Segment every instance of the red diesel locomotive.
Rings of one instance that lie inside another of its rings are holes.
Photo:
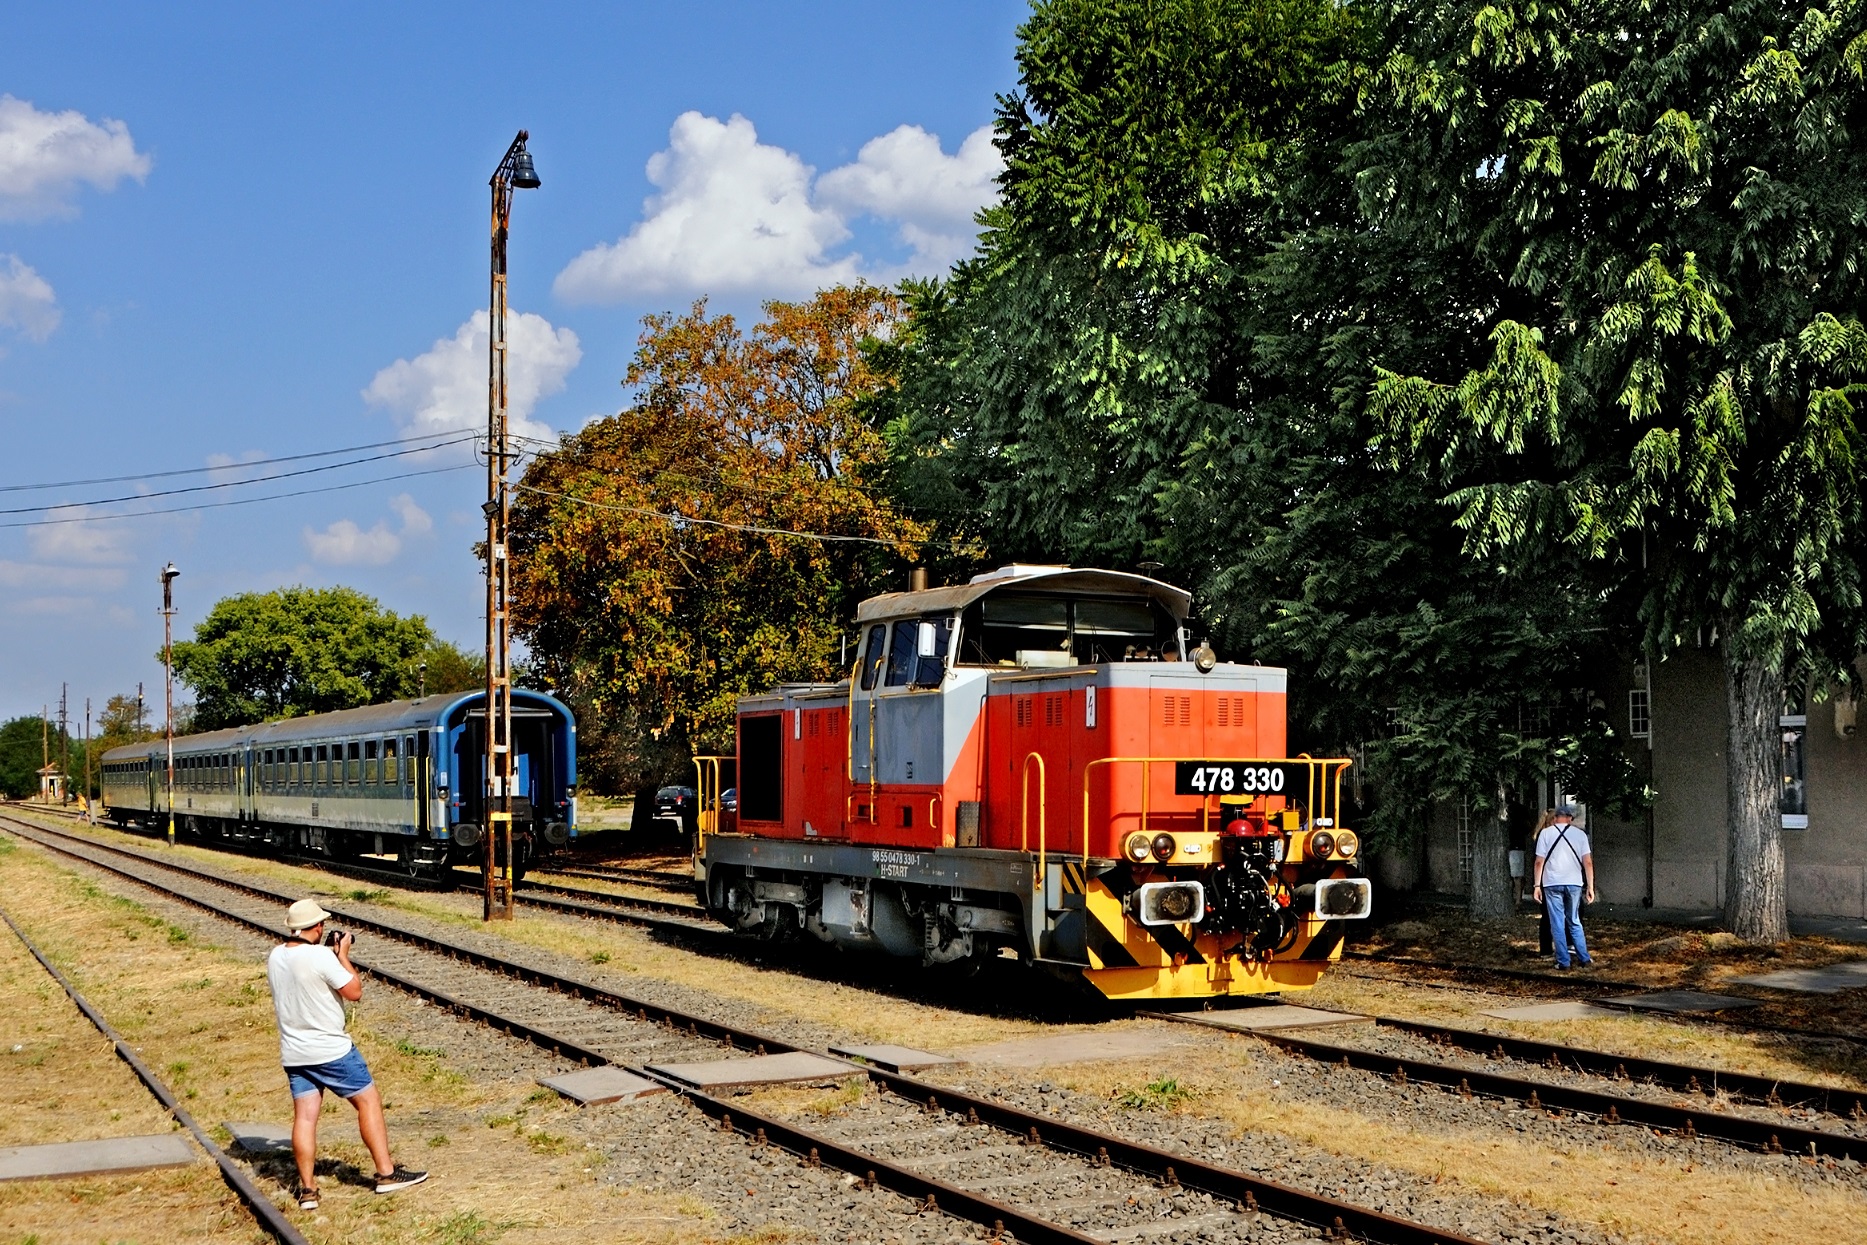
[[[963,585],[885,594],[860,604],[861,645],[850,680],[834,684],[795,684],[739,700],[736,757],[698,759],[703,812],[695,844],[696,881],[713,916],[742,933],[769,938],[805,933],[840,946],[947,963],[1008,952],[1124,1001],[1307,989],[1340,953],[1344,920],[1369,914],[1370,884],[1358,875],[1358,836],[1339,824],[1345,760],[1285,756],[1285,671],[1216,661],[1210,647],[1186,651],[1189,593],[1153,579],[1121,572],[1015,565],[979,576]],[[723,826],[717,812],[723,762],[736,762],[737,816]]]

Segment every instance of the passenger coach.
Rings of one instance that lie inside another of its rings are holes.
[[[174,741],[174,809],[178,831],[205,837],[264,842],[278,849],[331,856],[392,855],[412,874],[437,873],[450,863],[478,863],[484,824],[485,693],[434,696],[181,737]],[[575,724],[568,707],[547,694],[515,689],[512,695],[515,790],[512,802],[515,862],[522,864],[546,849],[563,846],[575,833]],[[104,755],[102,792],[106,815],[121,825],[166,826],[165,744],[156,741],[113,749]]]

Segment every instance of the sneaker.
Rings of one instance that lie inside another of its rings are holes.
[[[427,1171],[412,1171],[399,1165],[390,1173],[377,1175],[375,1179],[374,1192],[379,1195],[391,1193],[424,1182],[428,1177]]]
[[[299,1187],[294,1195],[298,1205],[302,1210],[310,1211],[318,1209],[320,1204],[320,1197],[319,1190],[315,1187]]]

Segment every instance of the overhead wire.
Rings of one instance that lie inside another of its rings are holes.
[[[447,438],[442,444],[454,444],[462,437],[462,430],[450,430],[347,447],[289,455],[266,457],[224,464],[143,473],[46,483],[0,485],[0,494],[29,491],[39,491],[161,479],[324,458],[395,446],[412,445],[418,442]],[[440,448],[439,444],[418,448]]]
[[[476,439],[478,434],[469,433],[456,436],[450,440],[332,463],[254,477],[242,480],[227,481],[111,497],[33,506],[0,509],[0,515],[11,515],[54,512],[59,510],[142,501],[156,498],[222,490],[343,469],[348,467],[428,452]],[[230,465],[220,470],[236,469]]]
[[[89,522],[96,522],[147,516],[184,513],[231,507],[346,490],[419,477],[471,469],[476,464],[461,463],[447,466],[319,487],[251,497],[181,506],[104,514],[91,514],[0,523],[0,529],[25,528]]]

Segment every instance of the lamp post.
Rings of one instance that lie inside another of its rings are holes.
[[[176,839],[173,800],[174,779],[172,667],[172,618],[175,611],[172,604],[172,582],[180,573],[171,561],[160,573],[163,596],[162,612],[164,619],[165,712],[167,838],[168,845],[174,847]]]
[[[540,185],[527,145],[529,132],[520,129],[491,177],[491,286],[489,304],[489,351],[488,496],[483,508],[487,521],[486,552],[486,652],[487,684],[483,791],[484,825],[483,844],[484,920],[512,919],[514,912],[512,817],[511,687],[509,666],[508,473],[510,463],[507,430],[507,241],[513,189],[533,189]]]

